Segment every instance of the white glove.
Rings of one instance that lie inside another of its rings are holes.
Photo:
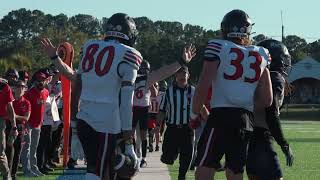
[[[139,163],[138,158],[134,150],[134,148],[133,144],[126,144],[125,146],[125,150],[124,154],[131,156],[135,161],[135,168],[138,168]]]
[[[82,146],[78,136],[76,125],[77,123],[75,121],[71,121],[72,136],[71,141],[71,152],[70,156],[75,160],[82,159],[84,159],[84,154]]]

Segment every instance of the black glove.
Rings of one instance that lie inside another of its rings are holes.
[[[289,145],[290,144],[285,144],[287,145],[282,145],[281,148],[286,157],[286,165],[290,167],[293,165],[294,158],[292,150]]]

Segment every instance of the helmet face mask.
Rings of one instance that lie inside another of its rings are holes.
[[[221,31],[224,39],[231,40],[238,40],[247,39],[249,40],[252,28],[254,24],[247,14],[245,12],[241,10],[236,9],[227,13],[224,17],[221,23]]]
[[[259,42],[257,45],[265,48],[268,49],[272,59],[270,66],[270,71],[278,72],[286,76],[290,73],[291,69],[291,56],[286,46],[281,42],[276,40],[270,39]]]
[[[138,33],[134,20],[126,14],[122,13],[117,13],[113,15],[109,18],[109,19],[106,26],[106,39],[116,39],[120,41],[120,42],[129,46],[133,46],[135,43]]]

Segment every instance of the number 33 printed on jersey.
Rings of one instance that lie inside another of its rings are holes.
[[[253,57],[255,58],[255,62],[251,63],[249,68],[255,71],[255,73],[254,77],[244,77],[244,82],[251,83],[253,83],[259,80],[261,75],[261,70],[260,66],[262,61],[262,57],[261,56],[258,52],[254,51],[249,51],[248,57],[245,57],[244,53],[239,49],[237,48],[231,48],[229,54],[235,53],[236,54],[236,58],[231,60],[231,61],[230,65],[235,67],[235,72],[232,74],[230,74],[224,73],[224,78],[228,80],[236,80],[242,77],[244,72],[244,68],[242,63],[244,59],[248,58],[249,57]]]

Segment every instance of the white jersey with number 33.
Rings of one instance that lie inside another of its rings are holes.
[[[268,50],[262,47],[256,46],[242,46],[226,40],[210,40],[207,45],[204,56],[204,60],[212,61],[220,59],[220,63],[217,72],[217,76],[212,89],[213,93],[213,97],[211,101],[211,107],[232,107],[243,108],[253,112],[253,99],[254,93],[260,78],[267,65],[270,63],[271,59]]]
[[[101,132],[118,133],[121,131],[121,127],[119,107],[119,94],[121,86],[121,78],[118,71],[118,67],[123,63],[129,64],[133,69],[138,70],[139,67],[142,60],[141,54],[133,48],[120,43],[116,41],[108,41],[96,40],[87,42],[83,47],[83,55],[79,65],[79,72],[82,78],[82,90],[80,100],[80,110],[77,115],[78,118],[85,121],[97,131]]]

